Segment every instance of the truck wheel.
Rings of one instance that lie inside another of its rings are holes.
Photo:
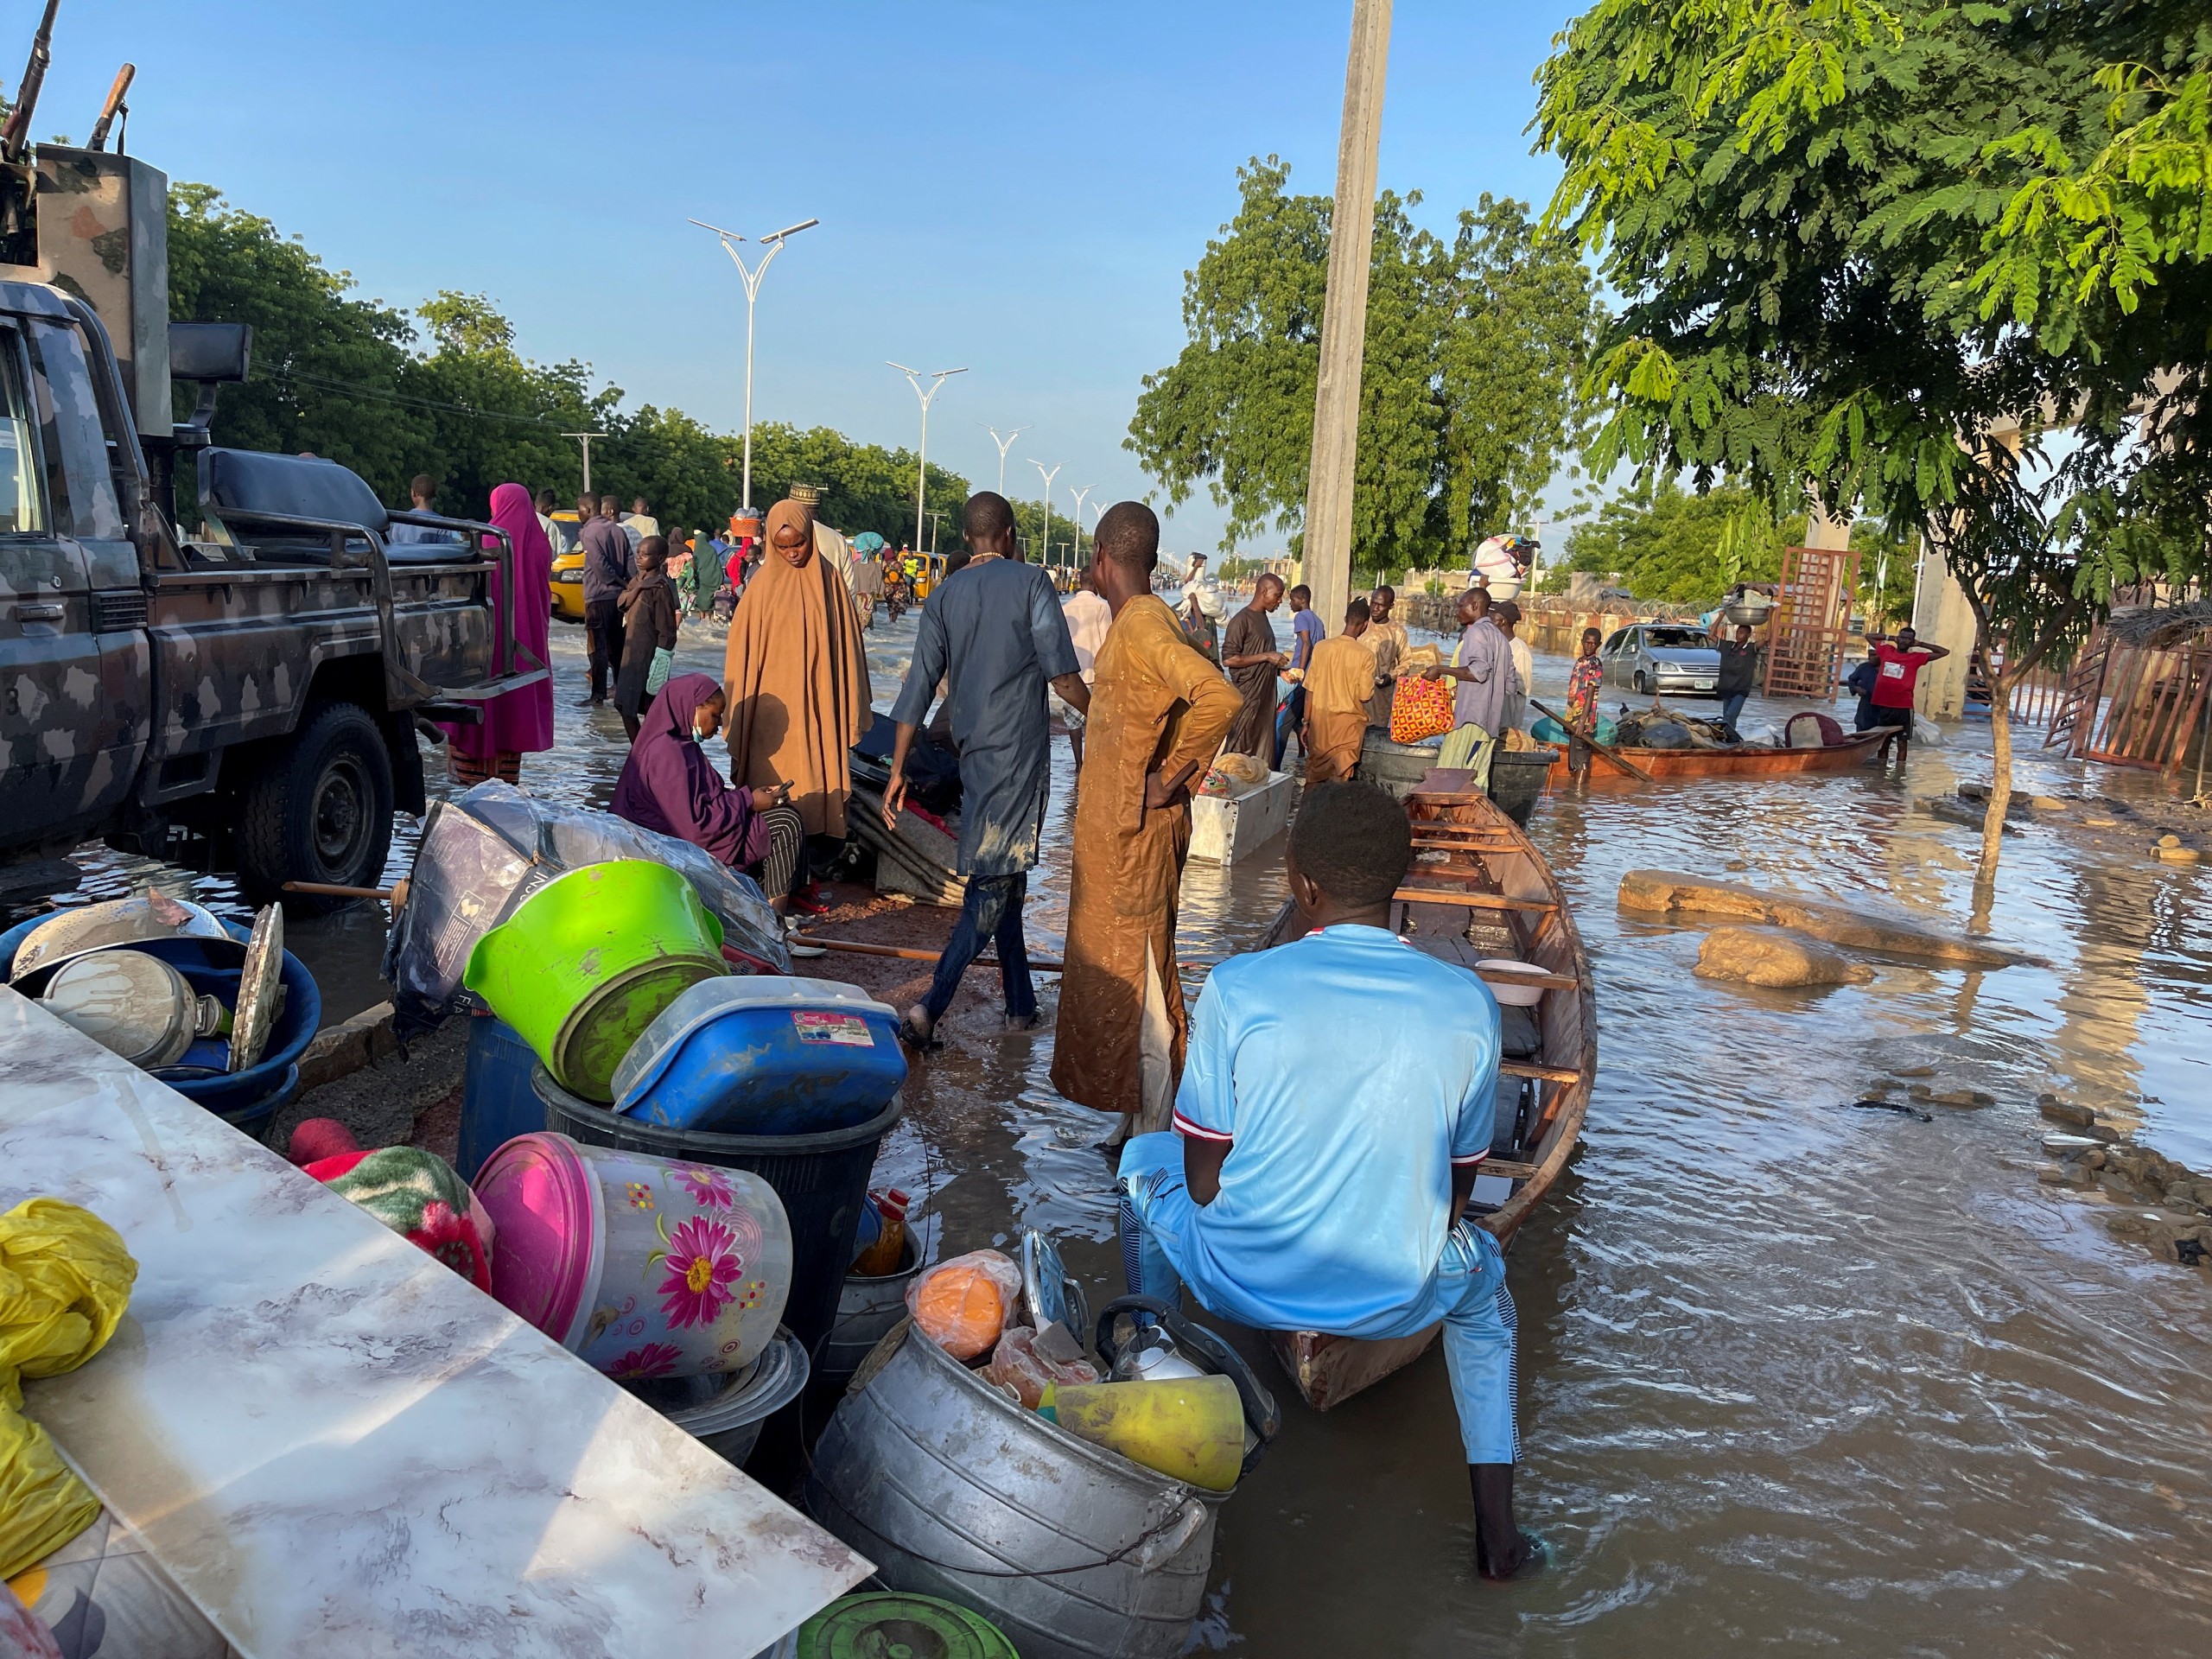
[[[356,703],[334,702],[310,709],[299,728],[244,784],[236,837],[239,887],[257,905],[282,900],[291,911],[322,914],[351,902],[341,898],[283,893],[283,883],[296,880],[359,887],[378,886],[390,848],[394,796],[391,759],[374,719]]]

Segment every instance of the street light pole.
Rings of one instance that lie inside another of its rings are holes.
[[[607,436],[604,432],[574,432],[561,434],[564,436],[579,440],[582,445],[582,492],[591,493],[591,468],[589,446],[592,439]]]
[[[917,394],[921,411],[920,442],[918,467],[917,516],[914,544],[918,552],[921,548],[926,483],[926,439],[928,414],[931,402],[948,378],[968,371],[963,367],[935,372],[926,393],[922,388],[919,372],[887,359],[887,364],[906,376]]]
[[[766,270],[788,238],[820,223],[818,219],[810,219],[759,238],[766,250],[757,266],[748,271],[734,245],[747,238],[695,219],[687,221],[715,232],[737,270],[745,286],[747,301],[747,325],[743,438],[742,506],[750,510],[751,432],[753,422],[753,390],[754,353],[754,308],[760,283]]]
[[[986,429],[993,438],[998,447],[1001,462],[999,478],[999,493],[1003,495],[1005,488],[1004,474],[1007,455],[1014,441],[1025,429],[1013,429],[1002,440],[995,428],[987,426]]]
[[[1032,464],[1039,470],[1042,481],[1041,500],[1044,511],[1044,519],[1039,543],[1039,567],[1050,567],[1050,489],[1053,480],[1064,463],[1057,464],[1048,473],[1041,462],[1033,458]]]
[[[1095,486],[1087,486],[1078,492],[1074,493],[1075,512],[1072,517],[1074,530],[1074,563],[1078,566],[1081,563],[1081,515],[1084,502]]]

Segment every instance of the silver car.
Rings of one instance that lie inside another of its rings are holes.
[[[1704,630],[1690,626],[1644,622],[1614,632],[1600,650],[1605,680],[1610,684],[1630,688],[1637,693],[1714,695],[1719,668],[1719,654]]]

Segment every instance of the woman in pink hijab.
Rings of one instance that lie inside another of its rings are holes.
[[[529,657],[516,657],[514,668],[548,662],[552,551],[527,489],[512,481],[495,487],[491,498],[491,522],[507,534],[513,549],[512,567],[517,591],[524,598],[518,608],[509,606],[496,569],[490,578],[496,626],[503,632],[512,626],[514,644]],[[454,782],[468,785],[495,777],[511,784],[518,783],[522,754],[549,750],[553,744],[553,697],[550,677],[486,702],[481,724],[447,727],[448,772]]]

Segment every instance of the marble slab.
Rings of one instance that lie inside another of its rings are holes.
[[[38,1194],[79,1203],[118,1227],[141,1266],[130,1313],[109,1348],[75,1373],[27,1384],[27,1408],[235,1647],[254,1659],[321,1656],[753,1655],[873,1570],[836,1540],[429,1257],[245,1136],[14,994],[0,988],[0,1211]]]

